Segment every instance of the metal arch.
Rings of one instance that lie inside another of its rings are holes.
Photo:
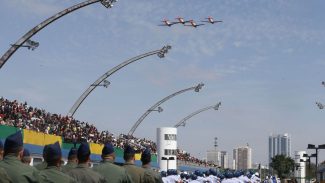
[[[12,55],[13,54],[14,54],[19,47],[20,47],[29,39],[35,34],[51,23],[60,18],[76,10],[86,6],[90,5],[94,3],[100,2],[102,0],[88,0],[81,3],[77,4],[58,13],[45,20],[30,30],[23,36],[14,44],[10,47],[7,51],[0,59],[0,70],[3,66]]]
[[[180,126],[185,126],[185,122],[192,117],[200,113],[210,109],[218,110],[221,105],[221,102],[218,103],[218,104],[211,106],[203,108],[197,111],[192,113],[186,117],[182,119],[179,123],[178,123],[173,127],[178,128]]]
[[[127,134],[132,136],[135,131],[137,128],[146,117],[150,113],[156,108],[166,101],[175,96],[185,92],[187,91],[194,90],[195,92],[199,92],[199,91],[204,85],[205,84],[201,83],[197,85],[186,89],[181,90],[170,95],[161,100],[155,104],[144,113],[137,121],[133,126],[129,132],[129,133]]]
[[[167,45],[168,46],[164,46],[162,49],[149,52],[132,58],[128,60],[127,60],[111,69],[104,74],[100,77],[92,84],[89,87],[78,99],[69,111],[68,116],[73,116],[78,108],[87,97],[96,87],[100,85],[101,81],[102,82],[111,75],[120,69],[131,63],[146,57],[157,54],[160,58],[163,58],[168,51],[170,48],[171,50],[171,46]]]

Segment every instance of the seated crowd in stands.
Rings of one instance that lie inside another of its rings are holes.
[[[17,100],[11,101],[2,97],[0,99],[0,125],[14,126],[18,128],[31,130],[48,134],[51,134],[63,137],[64,141],[72,143],[74,142],[78,143],[83,141],[104,144],[107,142],[111,142],[115,147],[124,148],[124,145],[128,144],[132,145],[135,150],[139,152],[143,150],[147,147],[151,149],[153,153],[156,153],[157,147],[154,142],[144,138],[140,139],[129,135],[121,134],[117,137],[108,131],[100,131],[93,125],[86,122],[80,121],[68,116],[64,116],[47,112],[43,109],[35,108],[28,105],[27,102],[23,103],[19,103]],[[177,157],[180,160],[194,163],[207,166],[213,166],[213,165],[193,157],[188,153],[178,150]]]
[[[208,162],[204,160],[201,160],[190,155],[190,153],[188,153],[179,149],[177,149],[177,159],[182,161],[187,162],[193,163],[201,166],[212,167],[218,167],[215,164]]]

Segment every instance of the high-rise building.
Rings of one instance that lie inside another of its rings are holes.
[[[291,138],[289,134],[286,133],[282,135],[278,134],[279,135],[272,135],[272,133],[269,137],[269,163],[271,163],[271,160],[274,156],[279,155],[291,156]]]
[[[239,170],[240,169],[251,169],[252,167],[252,150],[248,145],[243,147],[238,147],[238,148],[233,150],[233,169]]]
[[[226,169],[228,168],[228,153],[225,151],[221,151],[220,153],[221,159],[220,164],[221,168]]]
[[[221,153],[217,150],[208,150],[207,153],[207,162],[215,164],[219,166],[220,166],[221,158]]]
[[[221,165],[221,154],[218,150],[218,145],[217,141],[218,139],[216,136],[214,139],[214,150],[208,150],[207,153],[207,162],[212,163],[219,166]]]

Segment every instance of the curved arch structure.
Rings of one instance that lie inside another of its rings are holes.
[[[199,92],[199,91],[204,85],[205,84],[201,83],[196,86],[191,87],[186,89],[181,90],[170,95],[161,100],[155,104],[144,113],[137,121],[132,127],[128,134],[132,136],[135,131],[137,128],[146,117],[148,115],[153,111],[159,106],[166,101],[175,96],[178,95],[187,91],[194,90],[195,92]]]
[[[167,51],[172,48],[168,44],[166,47],[165,45],[162,49],[149,52],[132,58],[128,60],[127,60],[111,69],[104,74],[100,77],[92,84],[89,87],[78,99],[74,104],[70,110],[68,114],[68,116],[73,116],[78,108],[91,92],[98,86],[107,78],[114,73],[120,69],[126,66],[131,63],[146,57],[153,55],[159,55],[157,56],[161,58],[165,57],[165,54],[169,52]]]
[[[221,105],[221,102],[218,103],[218,104],[211,106],[203,108],[197,111],[192,113],[186,117],[182,119],[179,123],[178,123],[173,127],[178,128],[180,126],[185,126],[187,120],[196,115],[202,112],[206,111],[210,109],[218,110]]]
[[[28,40],[34,35],[41,30],[56,20],[74,11],[94,3],[100,2],[106,7],[112,7],[112,3],[117,1],[113,0],[89,0],[82,2],[66,9],[56,14],[45,20],[30,30],[24,35],[14,44],[7,51],[0,59],[0,70],[7,61],[16,51],[19,48]]]

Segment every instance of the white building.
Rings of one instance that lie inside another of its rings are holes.
[[[245,146],[243,147],[238,147],[238,148],[233,150],[233,169],[237,170],[242,169],[251,169],[252,167],[252,150],[249,146]]]
[[[169,169],[177,169],[177,128],[169,127],[163,127],[161,128],[157,128],[157,146],[158,164],[160,168],[161,171],[166,171]]]
[[[221,160],[221,154],[218,150],[214,149],[216,150],[208,150],[207,153],[207,162],[215,164],[219,166],[222,164],[220,164]]]
[[[304,155],[302,154],[306,154],[306,151],[295,151],[295,159],[294,157],[296,167],[295,168],[294,175],[295,173],[295,178],[297,179],[298,183],[305,183],[306,173],[306,163],[304,162],[300,162],[300,158],[301,159],[305,161],[306,161],[306,158],[302,156]]]
[[[220,164],[221,168],[226,169],[229,167],[228,164],[228,153],[225,151],[221,151],[220,153],[221,159]]]

